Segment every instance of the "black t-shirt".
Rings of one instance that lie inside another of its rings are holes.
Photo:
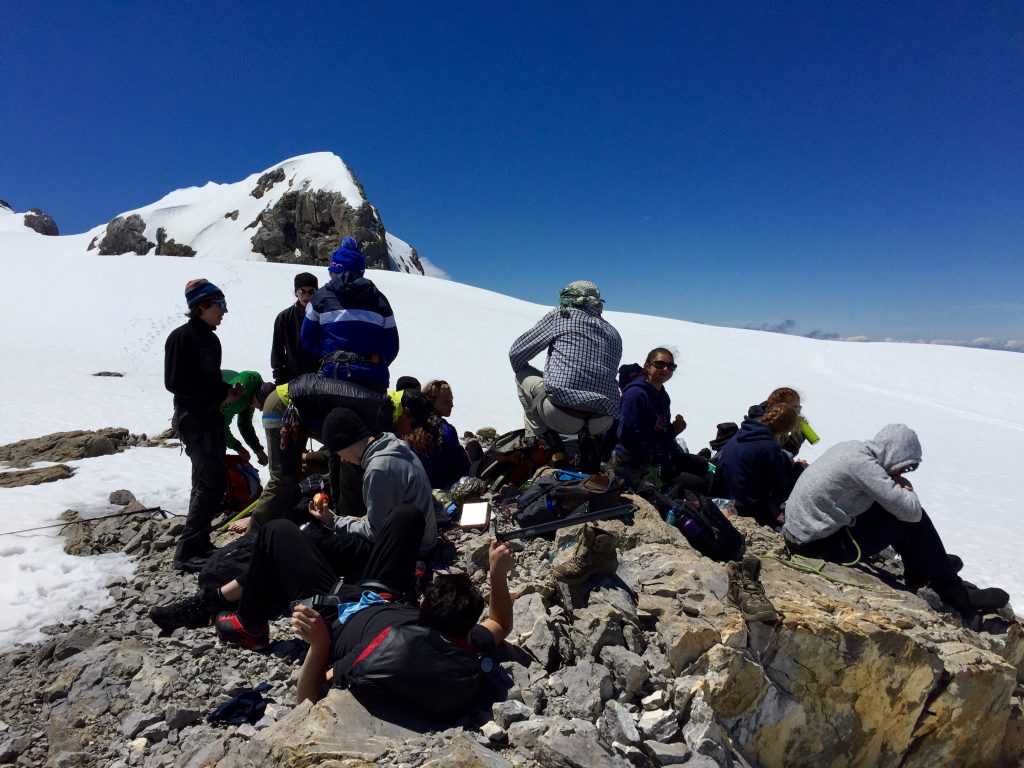
[[[336,621],[331,624],[331,649],[329,659],[331,665],[346,657],[350,652],[362,648],[388,627],[418,624],[419,611],[416,607],[393,603],[383,603],[365,608],[350,617],[343,626]],[[477,624],[470,631],[469,642],[477,652],[483,655],[490,655],[494,653],[496,646],[493,635],[483,625]]]

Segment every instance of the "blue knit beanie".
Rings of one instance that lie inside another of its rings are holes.
[[[204,301],[223,300],[225,297],[222,291],[215,285],[204,278],[200,278],[189,281],[185,287],[185,297],[187,306],[191,307],[200,302]]]
[[[365,258],[355,239],[350,236],[344,239],[341,245],[332,255],[328,270],[330,274],[335,275],[342,273],[350,273],[357,277],[362,276],[366,268]]]

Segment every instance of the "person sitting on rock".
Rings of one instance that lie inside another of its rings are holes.
[[[532,328],[516,339],[509,352],[511,366],[516,375],[518,394],[524,410],[526,439],[545,439],[551,446],[556,461],[565,457],[560,435],[578,435],[586,441],[605,432],[620,413],[620,395],[616,383],[616,370],[621,360],[622,344],[619,333],[602,315],[604,301],[597,286],[591,282],[582,280],[569,283],[560,291],[558,308],[550,311]],[[543,373],[528,363],[545,349],[547,353]],[[596,460],[598,451],[595,446],[593,453]]]
[[[322,429],[324,446],[343,461],[363,467],[362,486],[366,515],[359,518],[337,515],[330,508],[320,509],[311,503],[310,511],[330,532],[309,537],[336,577],[358,578],[367,564],[377,536],[393,510],[403,505],[411,506],[423,519],[422,535],[414,544],[418,555],[425,556],[436,545],[436,522],[430,486],[421,464],[405,442],[388,432],[373,434],[352,410],[338,407],[327,416]],[[216,619],[217,633],[223,638],[251,648],[263,647],[268,642],[264,615],[256,610],[246,612],[246,606],[267,606],[268,599],[260,594],[267,580],[261,572],[259,553],[282,527],[298,528],[290,520],[275,520],[260,528],[256,535],[253,557],[245,574],[217,589],[215,594],[201,593],[169,605],[150,608],[149,616],[164,631],[182,626],[195,627],[207,625],[213,611],[236,603],[256,587],[235,611],[224,611]]]
[[[635,489],[645,478],[654,479],[656,487],[670,482],[677,487],[699,492],[707,492],[709,467],[705,459],[684,452],[674,438],[687,427],[682,415],[671,416],[671,401],[665,386],[672,376],[676,368],[672,352],[659,346],[649,352],[642,370],[644,374],[624,384],[617,438],[611,464],[612,470]]]
[[[832,446],[802,473],[787,503],[783,533],[791,553],[851,565],[890,546],[902,557],[905,582],[912,591],[927,585],[967,620],[981,613],[999,610],[1009,601],[1008,593],[998,588],[979,589],[963,581],[957,573],[959,559],[948,555],[940,537],[906,474],[917,469],[922,461],[922,448],[917,434],[905,424],[891,424],[883,427],[871,441],[846,441]]]
[[[275,319],[271,353],[271,365],[275,384],[279,385],[284,384],[305,373],[317,373],[320,366],[320,357],[305,350],[301,342],[301,330],[307,306],[319,287],[316,276],[308,272],[301,272],[294,279],[294,293],[296,300],[293,304],[279,313]]]
[[[355,652],[361,651],[386,629],[408,625],[419,625],[436,631],[453,643],[470,647],[477,653],[491,655],[513,629],[513,605],[506,578],[517,562],[506,544],[492,541],[488,553],[490,587],[487,618],[477,624],[485,602],[467,573],[438,574],[424,591],[417,605],[399,598],[414,593],[415,552],[407,543],[416,539],[423,519],[400,509],[390,519],[364,571],[364,579],[373,579],[373,589],[389,592],[391,599],[371,604],[341,622],[336,613],[326,622],[320,613],[302,602],[294,607],[291,621],[294,632],[309,645],[297,682],[297,704],[307,700],[317,701],[324,691],[326,672],[331,665],[340,665]],[[302,585],[290,580],[280,587],[281,595],[300,600],[316,593],[329,593],[336,586],[330,570],[306,544],[292,534],[295,548],[304,548],[304,555],[297,558],[305,572]],[[368,585],[363,582],[343,586],[338,596],[342,604],[359,601]],[[336,668],[334,678],[336,685],[341,680],[344,670]],[[438,680],[437,685],[442,686],[450,681]]]
[[[805,420],[802,414],[801,396],[795,389],[788,387],[781,387],[773,390],[765,401],[759,404],[750,406],[746,418],[759,419],[770,406],[781,403],[791,405],[798,412],[798,425],[780,441],[781,446],[795,459],[806,439],[799,423]]]
[[[431,400],[435,416],[435,422],[433,426],[434,449],[420,457],[431,483],[431,487],[446,489],[468,474],[470,464],[469,457],[459,440],[457,431],[446,419],[453,410],[454,399],[452,390],[448,382],[441,380],[432,380],[423,389],[423,394]]]
[[[259,465],[266,466],[269,462],[269,458],[258,438],[252,422],[256,410],[262,410],[265,397],[262,377],[257,371],[242,371],[228,378],[228,384],[234,389],[237,385],[241,387],[241,396],[233,402],[222,406],[225,422],[225,443],[227,448],[236,452],[240,460],[247,463],[251,460],[251,455],[231,432],[231,422],[236,419],[238,428],[245,442],[255,452]]]
[[[781,444],[799,424],[799,413],[789,404],[779,403],[771,405],[757,418],[747,417],[734,437],[722,448],[713,478],[711,495],[734,500],[737,514],[753,518],[761,525],[778,529],[782,518],[782,506],[789,497],[800,475],[806,466],[806,462],[793,460]]]
[[[332,256],[328,269],[333,279],[316,292],[308,304],[301,332],[302,346],[310,353],[322,359],[320,373],[323,377],[349,380],[381,393],[385,392],[390,381],[389,367],[399,352],[399,336],[393,311],[387,299],[370,280],[364,277],[365,258],[353,237],[346,237]]]

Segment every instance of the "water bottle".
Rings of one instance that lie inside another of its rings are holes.
[[[817,444],[821,438],[818,435],[809,424],[805,418],[801,418],[800,423],[800,430],[803,435],[811,445]]]
[[[688,516],[684,516],[681,525],[679,526],[681,530],[687,538],[693,538],[699,535],[702,529],[699,523],[693,518]]]

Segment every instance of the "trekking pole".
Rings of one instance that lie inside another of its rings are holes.
[[[49,529],[63,527],[76,524],[86,523],[138,514],[149,513],[161,513],[165,518],[168,516],[182,516],[163,510],[161,507],[157,506],[126,512],[114,513],[93,518],[73,520],[59,523],[6,532],[0,532],[0,536],[7,535],[12,535]]]
[[[617,518],[628,518],[637,511],[635,505],[629,503],[596,511],[587,511],[552,521],[502,532],[498,530],[495,524],[495,538],[501,542],[533,536],[584,523]]]
[[[242,510],[225,522],[220,528],[222,532],[227,530],[230,524],[243,518],[250,514],[252,510],[259,501],[259,497]]]

